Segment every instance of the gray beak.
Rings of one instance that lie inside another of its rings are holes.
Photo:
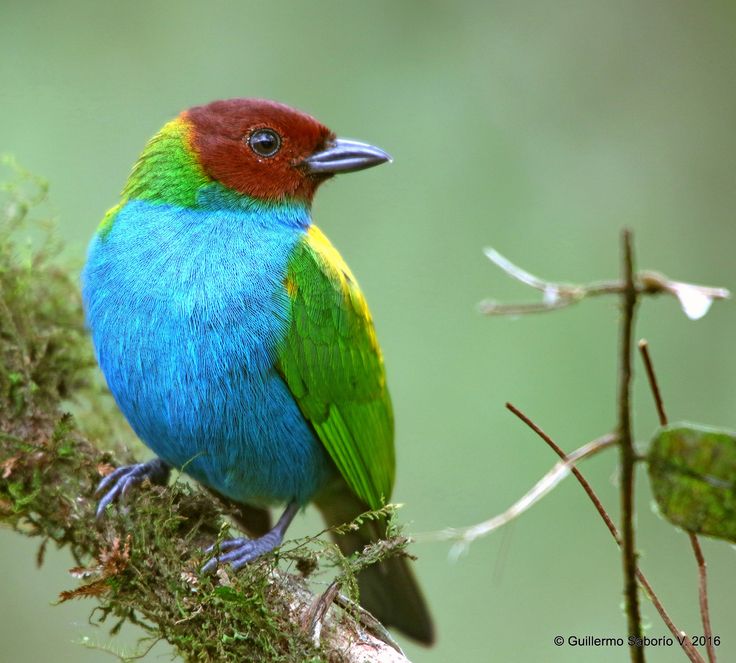
[[[393,160],[386,152],[372,145],[356,141],[338,138],[331,141],[324,149],[313,154],[305,159],[302,163],[309,173],[320,175],[329,175],[357,171],[372,167]]]

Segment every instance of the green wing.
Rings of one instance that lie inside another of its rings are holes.
[[[310,421],[335,464],[352,490],[373,509],[380,508],[390,498],[395,474],[392,406],[386,386],[383,362],[366,302],[351,272],[337,251],[317,227],[312,226],[290,258],[285,284],[292,303],[292,321],[287,335],[279,350],[278,367],[306,418]]]

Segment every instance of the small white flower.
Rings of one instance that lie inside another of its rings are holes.
[[[683,311],[688,318],[692,320],[698,320],[704,317],[708,312],[714,300],[713,295],[708,292],[703,288],[691,284],[676,282],[672,282],[671,289],[679,301]]]

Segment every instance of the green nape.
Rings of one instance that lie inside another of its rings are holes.
[[[158,203],[176,205],[187,207],[195,207],[198,190],[212,181],[204,172],[195,155],[190,143],[191,127],[184,118],[178,117],[165,125],[147,144],[135,165],[122,193],[121,202],[107,212],[98,229],[98,233],[104,237],[111,229],[117,213],[125,203],[132,199],[150,200]]]

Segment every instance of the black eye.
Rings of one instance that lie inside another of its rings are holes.
[[[255,131],[248,137],[247,142],[252,151],[262,157],[270,157],[276,154],[279,150],[281,146],[281,138],[278,133],[271,129],[260,129]]]

